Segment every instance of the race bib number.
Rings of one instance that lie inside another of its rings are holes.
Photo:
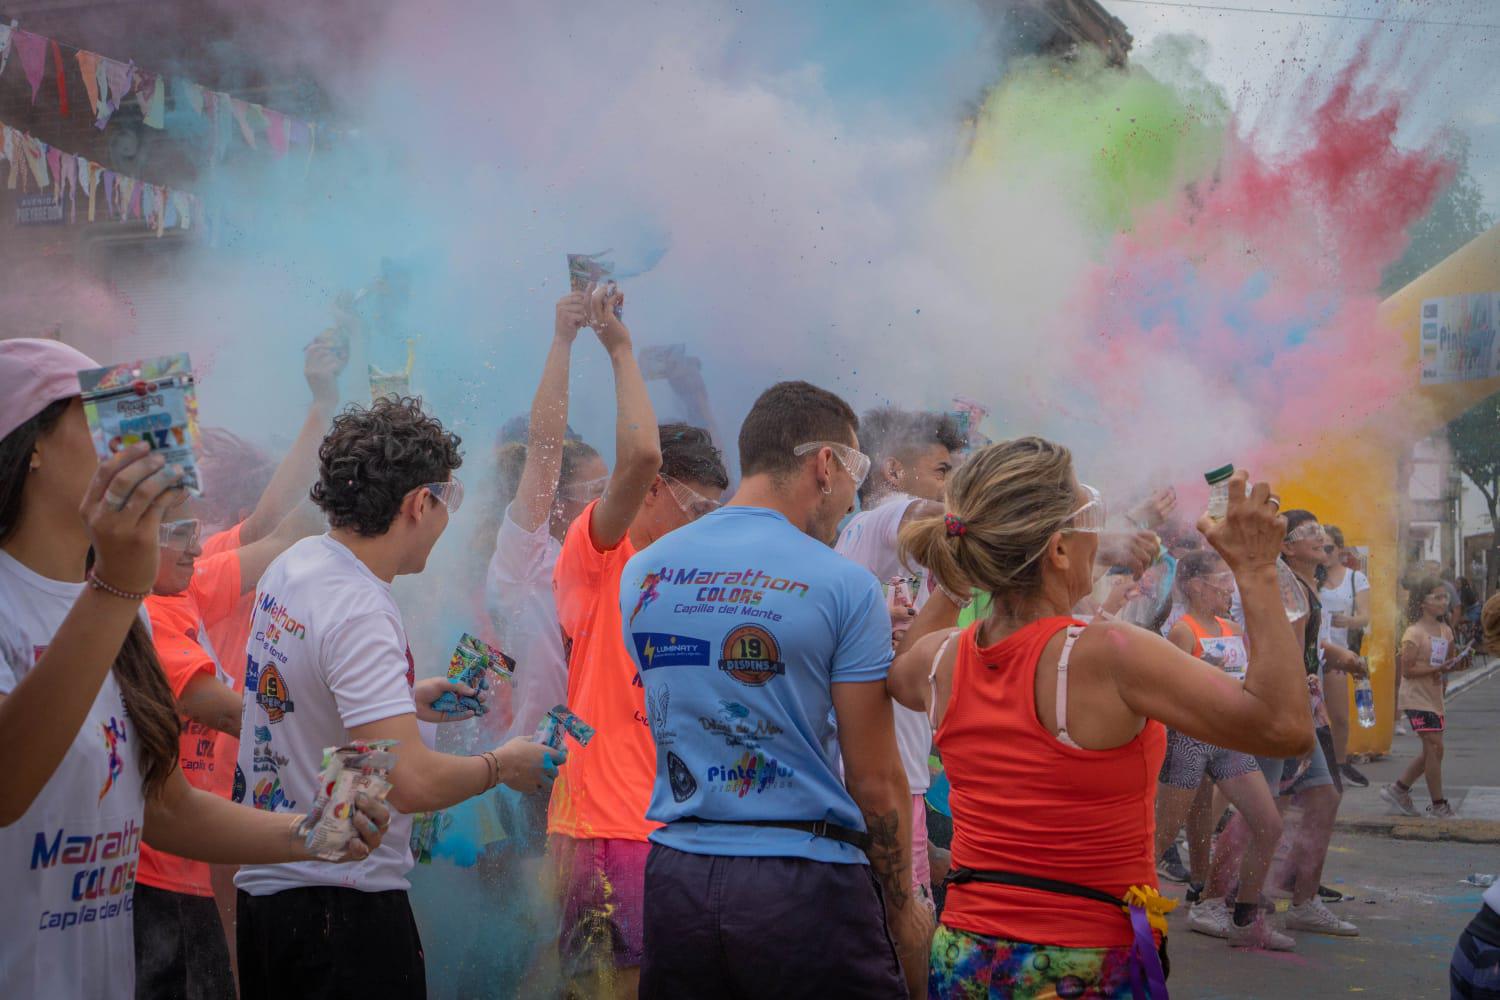
[[[1201,639],[1202,659],[1211,664],[1218,667],[1231,677],[1242,682],[1245,678],[1248,665],[1248,656],[1243,637],[1233,635]]]

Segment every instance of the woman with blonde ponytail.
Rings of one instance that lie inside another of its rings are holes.
[[[1245,472],[1236,473],[1227,517],[1198,525],[1235,574],[1246,616],[1251,660],[1243,684],[1154,634],[1119,621],[1087,626],[1070,612],[1093,588],[1093,567],[1106,512],[1099,493],[1078,481],[1067,448],[1034,436],[991,445],[975,453],[950,479],[945,516],[911,524],[901,534],[902,555],[924,566],[951,592],[985,591],[993,599],[990,615],[962,631],[933,632],[909,642],[892,666],[887,687],[900,704],[929,713],[952,789],[953,863],[944,911],[932,945],[931,997],[1053,995],[1064,984],[1096,997],[1164,996],[1165,909],[1157,894],[1152,832],[1156,780],[1165,753],[1165,725],[1214,744],[1261,755],[1295,755],[1309,749],[1311,730],[1300,651],[1282,610],[1274,565],[1285,532],[1277,500],[1264,482],[1247,491]]]

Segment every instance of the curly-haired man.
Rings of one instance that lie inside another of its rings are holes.
[[[298,542],[273,562],[259,582],[246,662],[245,717],[235,778],[235,796],[268,811],[305,811],[316,796],[324,747],[378,739],[398,741],[390,795],[392,826],[382,846],[357,866],[311,863],[244,866],[236,877],[241,996],[249,998],[283,994],[292,969],[299,995],[425,996],[425,975],[421,943],[408,901],[410,813],[449,807],[502,783],[533,792],[549,781],[565,754],[522,738],[476,756],[454,756],[430,751],[419,737],[417,720],[452,721],[468,715],[440,715],[431,705],[445,690],[475,696],[475,691],[438,677],[417,681],[399,609],[389,590],[396,575],[420,573],[461,500],[459,439],[422,411],[418,400],[389,398],[339,414],[319,450],[319,477],[310,494],[330,522],[329,533]],[[329,962],[328,955],[364,954],[357,964]]]

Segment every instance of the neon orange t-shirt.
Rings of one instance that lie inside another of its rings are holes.
[[[145,603],[151,621],[153,644],[174,697],[180,697],[190,682],[200,675],[215,677],[235,691],[243,685],[219,667],[226,654],[215,649],[206,632],[207,622],[218,621],[233,613],[241,598],[241,568],[238,550],[230,549],[219,554],[198,560],[192,582],[183,593],[166,597],[152,596]],[[204,725],[184,720],[180,744],[180,764],[188,783],[226,799],[230,797],[238,743],[230,736],[226,753],[224,741],[225,735]],[[142,843],[137,877],[141,883],[165,890],[200,896],[213,896],[208,864],[159,852]]]
[[[592,543],[589,527],[598,501],[593,503],[569,526],[554,573],[554,592],[568,660],[568,707],[597,732],[586,749],[568,740],[569,758],[555,782],[549,809],[548,832],[574,837],[644,841],[660,825],[645,819],[655,779],[656,753],[646,716],[644,693],[634,661],[624,645],[619,600],[620,581],[625,564],[636,552],[627,535],[611,550],[601,551]]]
[[[231,612],[219,619],[206,621],[210,639],[220,658],[220,667],[236,681],[236,690],[240,690],[244,677],[246,650],[255,601],[255,587],[240,596]],[[204,558],[240,548],[242,522],[226,530],[205,538],[202,546]],[[231,744],[227,752],[221,751],[220,759],[235,760],[238,740],[221,733],[221,740],[228,740]]]

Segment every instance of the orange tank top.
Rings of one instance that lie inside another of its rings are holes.
[[[1220,632],[1220,636],[1211,636],[1205,627],[1200,624],[1191,614],[1184,614],[1180,620],[1187,625],[1194,635],[1195,642],[1192,656],[1201,658],[1203,654],[1202,640],[1206,638],[1218,638],[1235,634],[1235,624],[1215,616]]]
[[[1059,631],[1080,622],[1058,616],[1034,622],[991,647],[979,648],[976,622],[959,639],[949,703],[935,740],[951,785],[953,866],[1025,874],[1088,886],[1121,898],[1131,885],[1157,886],[1153,854],[1155,789],[1165,750],[1165,728],[1149,719],[1141,733],[1120,748],[1098,751],[1066,746],[1040,723],[1035,710],[1035,671],[1045,646]],[[1132,942],[1131,925],[1119,908],[1053,893],[1004,885],[970,882],[950,887],[941,921],[954,929],[1016,941],[1068,947],[1117,947]]]

